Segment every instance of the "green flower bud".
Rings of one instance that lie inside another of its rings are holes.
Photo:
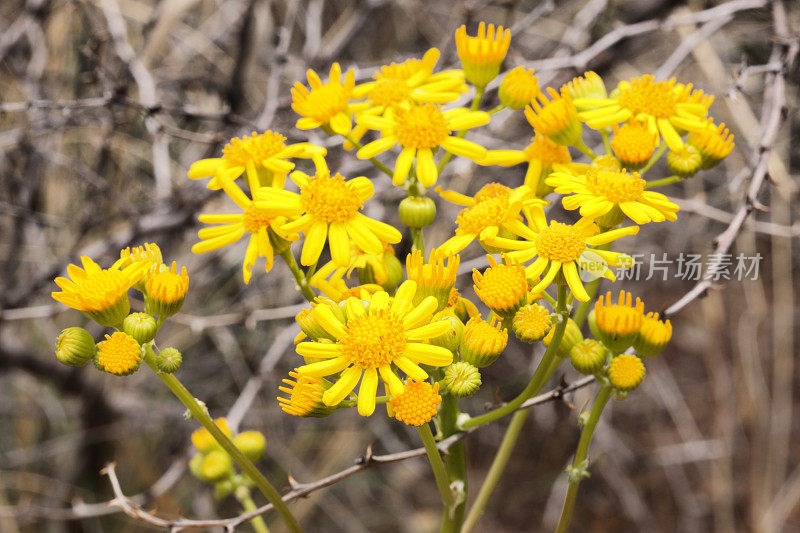
[[[196,453],[191,459],[189,463],[189,469],[193,476],[199,479],[203,480],[202,473],[202,466],[204,459],[204,453]]]
[[[225,479],[221,481],[214,484],[214,497],[218,500],[222,500],[231,494],[235,489],[235,484],[233,480],[229,479]]]
[[[393,252],[387,251],[384,255],[384,260],[387,276],[387,280],[381,285],[387,292],[394,293],[395,290],[403,280],[404,276],[404,270],[402,264]]]
[[[123,331],[134,338],[139,344],[144,344],[152,341],[156,334],[157,330],[157,324],[154,317],[145,313],[132,313],[125,318],[123,322]]]
[[[402,224],[415,229],[426,227],[434,221],[436,214],[436,208],[435,203],[431,198],[423,197],[409,196],[401,201],[399,207],[399,218]]]
[[[570,361],[575,369],[579,372],[585,375],[592,375],[599,371],[604,367],[606,359],[606,348],[599,341],[592,339],[585,339],[571,348],[569,353]]]
[[[231,458],[224,450],[212,450],[204,456],[199,468],[200,479],[207,482],[217,482],[226,479],[234,474],[233,465]]]
[[[233,441],[237,448],[241,450],[246,457],[252,461],[258,461],[262,456],[265,450],[266,440],[263,434],[257,431],[245,431],[235,436]]]
[[[457,316],[449,309],[444,310],[433,316],[432,322],[441,321],[447,321],[451,326],[450,330],[444,334],[430,339],[431,344],[446,348],[454,353],[458,350],[464,331],[465,326]]]
[[[562,357],[567,357],[570,353],[570,349],[583,340],[583,336],[578,326],[572,319],[568,319],[561,341],[557,350],[557,354]],[[544,338],[542,343],[548,347],[550,342],[553,337],[556,327],[554,326]]]
[[[84,329],[79,327],[71,327],[62,331],[57,340],[55,350],[57,358],[61,363],[69,366],[78,367],[84,366],[87,362],[93,358],[96,352],[96,346],[92,335]]]
[[[696,147],[689,144],[684,144],[683,150],[677,151],[670,150],[666,157],[669,170],[674,174],[682,178],[687,178],[693,176],[701,169],[703,161],[701,153]]]
[[[160,351],[156,357],[156,365],[161,372],[169,374],[173,373],[180,368],[182,361],[182,353],[175,348],[169,347]]]
[[[444,385],[449,392],[458,397],[465,397],[470,396],[478,390],[481,384],[481,377],[478,368],[467,362],[461,361],[452,364],[446,369],[444,379]]]

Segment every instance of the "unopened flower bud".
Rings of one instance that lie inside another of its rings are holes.
[[[150,315],[146,313],[132,313],[125,318],[123,322],[123,331],[134,338],[139,344],[145,344],[153,340],[157,331],[157,324],[155,319]]]
[[[465,361],[462,361],[451,364],[445,371],[444,380],[444,385],[449,392],[458,397],[468,397],[475,393],[479,388],[481,384],[481,376],[478,368],[471,364]]]
[[[446,348],[456,354],[464,332],[465,326],[452,310],[448,308],[434,315],[432,322],[443,321],[448,322],[451,327],[447,332],[439,336],[430,339],[431,344]]]
[[[622,354],[615,357],[610,361],[608,371],[608,377],[611,385],[620,391],[627,392],[637,388],[642,382],[645,375],[645,368],[641,360],[636,355]]]
[[[202,453],[207,453],[213,449],[217,449],[219,445],[211,433],[206,428],[199,428],[192,433],[191,438],[192,442],[196,449]],[[228,424],[226,418],[218,418],[214,420],[214,422],[221,432],[230,438],[233,438],[233,433]]]
[[[233,441],[237,448],[239,448],[246,457],[252,461],[258,461],[262,456],[265,450],[266,440],[263,434],[257,431],[245,431],[235,436]]]
[[[233,465],[231,458],[224,450],[213,450],[203,456],[203,459],[199,466],[199,477],[202,481],[211,482],[217,482],[227,478],[234,474]]]
[[[401,201],[399,207],[398,211],[400,222],[410,228],[416,229],[423,228],[429,225],[434,221],[436,214],[436,207],[435,203],[431,198],[423,197],[409,196]]]
[[[683,149],[678,151],[672,150],[669,151],[666,158],[669,170],[674,174],[682,178],[687,178],[696,174],[702,167],[702,158],[699,149],[689,144],[684,144]]]
[[[491,322],[484,321],[479,315],[470,319],[466,325],[459,349],[462,359],[478,367],[485,367],[495,362],[507,345],[508,333],[497,321],[497,317],[493,317]]]
[[[519,66],[507,72],[502,81],[498,90],[498,97],[503,104],[512,109],[519,110],[530,104],[540,91],[538,83],[538,77],[534,75],[534,69],[527,70],[524,66]]]
[[[557,350],[557,354],[562,357],[567,357],[574,346],[583,340],[583,336],[578,326],[572,319],[568,319],[562,338]],[[542,343],[548,347],[552,339],[556,328],[554,325],[550,330],[548,334],[544,337]]]
[[[180,351],[173,347],[169,347],[161,350],[156,357],[156,364],[159,370],[164,373],[169,374],[176,372],[180,367],[182,363],[182,355]]]
[[[538,304],[529,304],[519,309],[513,317],[512,326],[512,330],[519,340],[529,343],[533,343],[543,339],[552,327],[552,323],[549,310]]]
[[[90,333],[84,329],[79,327],[71,327],[62,331],[57,340],[55,348],[57,359],[63,364],[75,367],[80,367],[84,365],[95,356],[96,350],[94,339]]]
[[[606,348],[599,341],[592,339],[585,339],[571,348],[569,353],[570,361],[575,369],[579,372],[586,375],[592,375],[599,371],[604,367],[606,359]]]
[[[633,346],[637,353],[641,357],[648,357],[660,354],[671,338],[672,334],[672,327],[669,320],[661,321],[658,314],[650,312],[643,319]]]

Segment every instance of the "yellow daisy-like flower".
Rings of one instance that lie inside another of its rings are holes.
[[[410,426],[421,426],[430,422],[437,412],[442,397],[438,394],[439,384],[430,385],[426,382],[416,382],[412,380],[406,384],[403,392],[390,398],[390,405],[396,419]]]
[[[273,189],[257,191],[255,197],[255,205],[270,216],[299,217],[283,225],[281,230],[292,235],[301,231],[305,236],[300,262],[307,267],[317,262],[327,240],[333,262],[339,267],[349,267],[351,258],[351,240],[366,254],[382,254],[385,243],[394,244],[401,240],[402,234],[392,226],[367,217],[360,213],[363,205],[375,192],[372,183],[366,176],[347,180],[340,174],[331,175],[326,163],[321,157],[315,157],[316,174],[311,176],[297,170],[289,176],[300,189],[299,194],[290,191]]]
[[[630,391],[638,387],[644,379],[645,373],[645,368],[642,362],[637,356],[628,354],[621,354],[611,360],[609,364],[608,373],[609,380],[612,386],[621,391],[626,392]]]
[[[554,190],[544,183],[544,179],[551,171],[554,165],[569,165],[572,161],[567,147],[554,142],[544,135],[538,134],[531,139],[531,143],[523,150],[489,150],[486,157],[479,164],[486,165],[511,166],[528,161],[528,166],[525,177],[524,184],[530,188],[536,196],[542,198]]]
[[[136,262],[146,261],[148,266],[145,272],[142,276],[132,287],[144,293],[144,286],[149,276],[160,271],[163,264],[163,259],[162,252],[156,243],[145,243],[141,246],[135,247],[127,247],[120,251],[120,267],[124,268]]]
[[[296,128],[304,130],[322,127],[341,135],[347,135],[351,130],[352,125],[351,118],[352,114],[366,109],[366,104],[354,104],[350,102],[355,84],[355,74],[353,69],[348,70],[343,79],[341,68],[338,63],[334,63],[331,68],[328,82],[323,83],[319,76],[311,68],[306,72],[310,90],[301,83],[297,81],[291,91],[292,97],[292,109],[303,117],[296,122]]]
[[[410,103],[390,109],[382,116],[361,114],[356,117],[357,124],[380,131],[382,137],[360,148],[356,156],[362,159],[369,159],[400,145],[401,151],[396,161],[393,176],[393,185],[403,185],[415,161],[417,177],[423,186],[428,187],[434,185],[438,177],[438,169],[433,157],[434,150],[440,147],[454,155],[461,156],[477,162],[486,156],[486,151],[484,147],[455,135],[451,135],[452,131],[469,129],[486,124],[490,121],[490,115],[485,112],[459,108],[443,111],[438,105]]]
[[[82,268],[71,263],[67,268],[69,279],[64,277],[56,277],[54,281],[62,290],[51,294],[52,298],[66,306],[82,312],[99,324],[107,327],[120,325],[130,310],[130,303],[127,294],[128,290],[141,278],[150,265],[146,260],[131,262],[126,259],[120,259],[108,269],[103,269],[87,256],[81,256]]]
[[[513,317],[512,325],[512,329],[518,339],[530,343],[536,342],[543,339],[552,328],[552,322],[550,316],[550,312],[544,307],[535,303],[520,308]]]
[[[503,79],[498,90],[498,96],[503,104],[512,109],[522,109],[536,98],[540,91],[538,83],[538,77],[534,75],[534,70],[520,66],[513,69],[506,74]]]
[[[448,349],[426,343],[428,339],[443,335],[452,327],[447,321],[430,322],[439,304],[433,296],[427,297],[417,306],[412,305],[417,283],[407,280],[398,289],[393,299],[384,291],[376,292],[365,301],[352,297],[345,301],[345,321],[341,320],[328,306],[319,305],[314,308],[313,317],[335,340],[334,342],[302,342],[295,347],[299,355],[323,360],[298,367],[297,373],[311,377],[323,377],[342,372],[338,381],[323,394],[323,404],[334,407],[348,396],[361,379],[358,397],[358,413],[367,417],[375,410],[375,398],[379,377],[387,386],[392,396],[399,395],[405,387],[395,372],[395,366],[413,379],[421,381],[429,376],[419,365],[446,366],[452,362],[453,354]]]
[[[512,189],[498,183],[490,183],[481,188],[472,198],[453,191],[445,191],[440,188],[435,189],[443,198],[453,203],[464,206],[457,216],[455,235],[443,243],[438,249],[445,254],[454,254],[464,249],[476,238],[483,243],[493,236],[523,231],[525,226],[519,214],[526,203],[547,204],[543,200],[533,199],[531,189],[525,185]]]
[[[322,401],[322,395],[331,384],[320,378],[301,375],[292,370],[289,374],[290,378],[281,380],[288,386],[279,386],[279,390],[288,395],[288,398],[276,397],[283,411],[293,416],[323,418],[331,414],[337,408],[326,406]]]
[[[578,118],[577,111],[572,101],[572,97],[565,91],[557,92],[551,88],[546,89],[552,100],[548,100],[544,93],[539,93],[538,101],[534,100],[531,104],[525,108],[525,116],[536,132],[547,136],[554,142],[561,145],[574,145],[580,141],[582,126]]]
[[[644,317],[644,303],[637,297],[634,304],[631,293],[624,291],[620,291],[616,304],[612,299],[610,290],[603,299],[603,295],[596,301],[591,321],[596,329],[597,337],[613,350],[618,352],[623,351],[632,345]]]
[[[699,151],[703,160],[702,167],[707,169],[713,167],[730,154],[734,147],[733,136],[726,127],[724,123],[717,126],[710,122],[705,130],[690,133],[688,137],[687,143],[692,146],[696,147]]]
[[[143,353],[142,348],[137,341],[125,333],[121,332],[116,332],[112,334],[104,336],[107,339],[97,344],[97,351],[94,358],[95,366],[101,370],[113,374],[122,376],[134,373],[139,367],[143,360]]]
[[[288,159],[293,158],[310,158],[312,154],[326,155],[326,149],[309,143],[285,144],[286,137],[278,133],[269,130],[262,133],[253,132],[251,136],[231,139],[223,149],[223,156],[216,158],[206,158],[192,163],[187,176],[192,179],[212,178],[207,185],[208,189],[217,190],[223,187],[217,175],[223,174],[234,180],[246,172],[249,186],[253,189],[262,186],[271,186],[282,187],[286,176],[296,166]]]
[[[192,247],[192,253],[201,254],[227,246],[247,236],[248,244],[243,262],[243,281],[248,284],[252,275],[252,269],[258,257],[266,258],[265,272],[269,272],[273,266],[274,258],[273,239],[287,239],[296,240],[296,237],[285,234],[280,228],[286,221],[285,217],[273,215],[262,209],[237,186],[228,176],[220,178],[221,187],[243,212],[234,214],[204,214],[199,216],[199,222],[215,226],[201,229],[198,234],[201,241]],[[269,187],[259,187],[252,193],[258,198],[263,198],[282,190]]]
[[[497,316],[493,316],[489,322],[484,321],[479,314],[467,321],[459,348],[459,352],[463,360],[477,367],[485,367],[495,362],[507,346],[508,336],[507,329],[503,328]]]
[[[571,225],[553,221],[548,225],[543,209],[539,207],[525,208],[529,226],[523,225],[514,232],[522,239],[516,240],[500,237],[488,239],[489,244],[508,251],[508,258],[524,263],[536,258],[525,270],[529,279],[538,277],[546,272],[542,280],[531,289],[533,293],[540,293],[561,274],[575,297],[582,302],[590,299],[580,279],[579,270],[587,271],[614,281],[616,277],[606,264],[617,267],[630,267],[634,261],[629,256],[616,252],[591,248],[614,241],[624,236],[638,234],[639,226],[634,226],[601,232],[590,218],[585,217]]]
[[[706,115],[713,97],[692,91],[691,85],[676,84],[676,79],[656,82],[651,74],[621,82],[609,98],[586,98],[576,99],[575,106],[596,108],[579,113],[580,119],[593,129],[602,129],[632,119],[645,123],[651,133],[660,134],[671,150],[679,150],[684,146],[679,131],[702,131],[706,126]]]
[[[481,274],[477,269],[473,269],[474,292],[486,306],[501,317],[512,317],[520,307],[527,304],[528,284],[525,269],[520,265],[511,261],[505,255],[503,263],[498,264],[492,255],[487,257],[490,266]]]
[[[645,180],[636,172],[629,174],[626,169],[600,168],[588,167],[584,174],[575,175],[569,172],[554,172],[544,181],[555,188],[555,192],[568,196],[562,197],[562,205],[569,210],[580,209],[581,216],[595,218],[608,214],[608,219],[600,223],[608,227],[618,224],[622,219],[622,214],[626,215],[638,224],[676,220],[679,206],[669,201],[663,194],[645,190]]]
[[[642,168],[647,162],[653,154],[658,145],[658,136],[652,133],[645,124],[633,121],[625,123],[621,128],[614,124],[614,135],[610,142],[611,147],[616,155],[625,167],[632,170],[636,170]]]
[[[182,306],[188,289],[189,279],[186,267],[182,267],[181,273],[177,274],[177,265],[174,261],[168,270],[161,271],[149,277],[146,282],[145,289],[147,307],[150,312],[162,318],[171,316],[177,313]]]
[[[499,74],[500,68],[509,48],[511,37],[510,30],[499,26],[495,29],[495,25],[480,22],[476,37],[467,36],[466,26],[462,26],[456,30],[455,37],[457,52],[463,66],[466,79],[477,87],[483,88]]]
[[[409,280],[413,280],[417,285],[417,289],[414,302],[419,303],[428,296],[434,296],[438,302],[438,311],[447,306],[454,286],[460,262],[460,255],[444,254],[440,249],[433,249],[430,253],[426,263],[421,250],[415,250],[406,256],[406,271]]]
[[[636,338],[633,343],[633,346],[639,356],[644,357],[648,357],[657,355],[661,352],[672,337],[672,326],[670,320],[663,321],[659,319],[659,314],[650,312],[643,317]]]

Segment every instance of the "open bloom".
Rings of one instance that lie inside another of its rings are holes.
[[[477,237],[483,244],[489,237],[496,236],[502,232],[516,233],[524,230],[525,226],[519,215],[525,202],[547,203],[541,200],[532,199],[532,191],[527,185],[512,189],[498,183],[489,183],[480,189],[472,198],[453,191],[447,191],[437,188],[437,192],[448,201],[464,206],[457,216],[455,235],[443,243],[438,249],[445,255],[455,254],[464,249]]]
[[[356,153],[360,159],[368,159],[399,145],[402,149],[396,161],[393,176],[393,185],[403,185],[412,165],[416,160],[416,173],[421,184],[426,187],[432,186],[438,178],[438,169],[433,157],[433,151],[440,147],[453,154],[479,162],[486,154],[486,149],[475,143],[450,134],[456,130],[464,130],[487,124],[490,120],[490,115],[485,112],[457,108],[442,112],[439,106],[432,104],[417,104],[413,103],[388,110],[383,116],[363,114],[356,117],[358,124],[381,131],[380,138],[364,146]]]
[[[282,226],[281,230],[290,234],[301,232],[305,235],[301,256],[301,264],[308,266],[317,263],[327,240],[334,264],[349,268],[351,256],[351,239],[365,254],[382,254],[385,243],[395,244],[401,240],[402,234],[392,226],[367,217],[360,213],[364,202],[374,195],[373,183],[365,176],[347,180],[340,174],[331,175],[326,163],[321,157],[315,157],[316,173],[313,177],[297,170],[289,176],[300,188],[300,194],[285,190],[263,189],[257,192],[255,205],[271,216],[286,216],[299,218]]]
[[[507,255],[509,259],[524,263],[537,258],[525,268],[529,279],[545,274],[542,278],[531,290],[535,293],[539,293],[552,283],[560,272],[576,299],[587,302],[590,298],[583,285],[579,274],[579,270],[601,275],[613,281],[616,277],[606,264],[613,266],[630,267],[634,260],[625,254],[588,247],[598,246],[614,241],[624,236],[638,234],[639,226],[634,226],[601,232],[591,219],[586,217],[571,225],[553,221],[548,224],[543,209],[539,207],[525,208],[529,226],[522,225],[523,230],[515,233],[522,239],[516,240],[500,237],[495,237],[488,239],[490,245],[509,251]]]
[[[426,382],[416,382],[412,381],[406,385],[404,391],[389,400],[396,419],[410,426],[420,426],[429,422],[436,414],[442,397],[438,394],[440,384],[436,383],[433,386]]]
[[[663,194],[645,190],[645,180],[636,172],[630,174],[624,169],[587,167],[585,173],[576,175],[570,172],[554,172],[544,181],[555,188],[556,193],[567,195],[561,200],[564,208],[572,210],[580,208],[581,216],[595,218],[605,215],[616,208],[640,225],[654,221],[676,220],[679,206],[669,201]],[[622,216],[610,216],[616,219],[602,225],[613,226],[620,222]]]
[[[632,119],[645,123],[651,133],[659,133],[671,150],[679,150],[684,146],[679,130],[692,131],[700,131],[706,127],[706,115],[713,98],[698,91],[693,91],[691,85],[676,84],[676,79],[656,82],[651,74],[621,82],[611,96],[606,98],[581,98],[574,100],[577,107],[595,107],[595,109],[580,112],[579,116],[590,128],[601,129]]]
[[[204,214],[199,216],[199,221],[206,224],[213,224],[214,226],[201,229],[198,234],[201,241],[192,247],[192,253],[201,254],[227,246],[247,236],[248,244],[243,262],[243,280],[248,284],[252,274],[252,269],[258,257],[264,257],[266,261],[265,269],[268,273],[273,266],[274,254],[272,239],[290,238],[279,229],[286,219],[280,216],[273,216],[261,209],[228,177],[223,177],[220,182],[225,191],[242,211],[241,213],[225,214]],[[270,187],[259,187],[255,193],[262,189],[273,191],[281,190]]]
[[[348,70],[343,79],[341,68],[337,62],[331,66],[329,81],[324,83],[314,71],[309,69],[307,75],[310,90],[298,81],[291,90],[292,96],[292,109],[302,117],[296,122],[296,127],[303,130],[325,127],[340,135],[347,135],[350,131],[352,126],[351,119],[352,114],[365,108],[365,104],[352,104],[350,101],[355,84],[355,74],[352,69]]]
[[[192,164],[188,172],[189,179],[198,179],[212,177],[206,187],[216,190],[222,188],[221,182],[216,176],[223,173],[234,180],[246,172],[249,187],[254,189],[260,186],[273,186],[282,187],[286,176],[296,166],[288,159],[293,158],[310,158],[315,152],[325,156],[326,149],[309,143],[285,144],[286,137],[270,130],[260,134],[254,131],[250,137],[234,138],[225,146],[221,157],[201,159]]]
[[[81,256],[82,268],[71,263],[67,268],[69,278],[57,277],[54,281],[62,290],[51,294],[52,298],[68,307],[81,311],[102,326],[118,326],[130,310],[130,303],[127,295],[128,291],[142,276],[150,265],[148,261],[129,262],[121,258],[108,269],[103,269],[87,256]]]
[[[325,405],[334,406],[347,397],[360,381],[357,404],[359,413],[364,416],[372,414],[375,408],[375,398],[379,377],[386,385],[392,396],[399,396],[406,387],[395,372],[395,367],[401,370],[410,378],[421,382],[429,376],[419,365],[446,366],[452,362],[453,354],[449,349],[426,343],[428,339],[443,335],[451,328],[447,321],[430,322],[439,304],[434,296],[427,297],[417,306],[412,305],[417,283],[407,280],[399,288],[393,300],[385,291],[374,292],[366,302],[353,297],[346,300],[344,322],[326,305],[317,305],[313,311],[313,317],[335,340],[331,342],[303,341],[295,347],[300,356],[324,359],[299,367],[296,372],[307,377],[323,377],[342,372],[336,383],[323,393],[322,400]]]

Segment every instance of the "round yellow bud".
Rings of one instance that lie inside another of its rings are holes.
[[[105,335],[106,340],[97,343],[97,351],[94,358],[94,365],[100,370],[113,374],[122,376],[131,374],[137,371],[143,360],[143,352],[142,348],[134,338],[123,332],[116,332],[111,335]]]
[[[608,373],[608,377],[611,384],[620,391],[627,392],[637,388],[643,380],[645,375],[645,368],[641,360],[634,355],[622,354],[613,358],[609,364]]]
[[[206,429],[202,427],[193,432],[191,436],[192,442],[196,449],[202,453],[207,453],[214,449],[218,449],[219,445],[211,433]],[[230,438],[233,438],[233,433],[228,424],[226,418],[218,418],[213,421],[223,434]]]
[[[213,450],[204,455],[198,469],[200,480],[207,482],[217,482],[227,478],[234,474],[233,465],[231,458],[224,450]]]
[[[575,369],[579,372],[586,375],[591,375],[596,373],[604,367],[606,360],[606,349],[601,342],[591,339],[585,339],[574,346],[573,346],[569,353],[570,357],[570,361]]]
[[[534,75],[534,70],[519,66],[509,71],[504,77],[498,90],[498,95],[501,102],[509,108],[517,110],[522,109],[527,105],[531,103],[538,94],[540,90],[538,83],[538,77]]]
[[[507,330],[501,327],[495,316],[490,322],[484,321],[479,315],[470,319],[466,325],[459,349],[462,359],[478,367],[485,367],[495,362],[507,345],[508,335]]]
[[[538,304],[529,304],[519,309],[513,317],[512,326],[512,330],[519,340],[529,343],[533,343],[542,340],[552,327],[552,323],[549,310]]]
[[[412,380],[405,385],[403,392],[390,398],[390,405],[394,412],[394,417],[404,423],[411,426],[420,426],[429,422],[436,414],[442,397],[438,394],[439,388],[438,382],[432,386],[426,382],[416,382]]]
[[[702,157],[698,148],[689,144],[684,144],[684,148],[679,151],[670,150],[667,155],[667,164],[670,171],[677,176],[683,178],[687,178],[696,174],[702,167]]]
[[[265,436],[261,432],[255,431],[245,431],[235,436],[233,441],[237,448],[239,448],[246,457],[252,461],[258,461],[263,455],[265,450],[266,442]]]

